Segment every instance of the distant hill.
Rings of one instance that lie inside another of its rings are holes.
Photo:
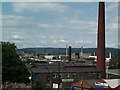
[[[18,49],[19,52],[23,51],[22,52],[34,53],[47,54],[65,54],[66,52],[66,48],[24,48],[22,49]],[[118,52],[119,49],[113,48],[106,48],[106,53],[112,52],[110,53],[115,54],[116,54],[117,56]],[[83,52],[86,53],[95,53],[96,52],[96,48],[83,48]],[[81,48],[72,48],[72,53],[80,53],[81,52]]]

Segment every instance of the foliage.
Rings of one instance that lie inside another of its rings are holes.
[[[30,59],[25,59],[27,60],[23,62],[26,64],[30,64],[34,63],[34,61]]]
[[[43,83],[37,82],[33,84],[32,85],[32,90],[43,90],[45,87],[41,84]]]
[[[29,81],[29,78],[28,78],[30,74],[27,68],[24,63],[20,60],[18,55],[17,54],[16,49],[17,51],[17,48],[14,43],[7,42],[3,42],[1,43],[2,45],[2,78],[3,80],[1,81],[6,82],[6,81],[11,82],[25,82]]]

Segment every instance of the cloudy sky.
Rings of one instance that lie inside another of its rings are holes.
[[[97,47],[97,36],[98,8],[98,2],[50,2],[41,2],[37,3],[29,2],[24,3],[22,2],[3,2],[2,5],[2,39],[3,41],[7,41],[14,42],[17,46],[18,48],[39,47],[64,47],[67,45],[65,44],[70,45],[75,48],[79,48],[82,46],[86,48]],[[107,2],[105,3],[106,15],[106,32],[105,30],[106,36],[106,47],[111,47],[115,48],[118,47],[118,3],[112,2]]]

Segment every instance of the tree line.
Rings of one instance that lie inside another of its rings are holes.
[[[18,55],[17,52],[17,48],[14,43],[6,42],[2,42],[1,41],[0,46],[2,46],[2,83],[7,82],[14,82],[21,83],[25,83],[29,82],[29,79],[30,73],[24,62],[22,61],[21,60]]]

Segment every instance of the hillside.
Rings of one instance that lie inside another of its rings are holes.
[[[21,49],[18,49],[19,52],[24,51],[22,52],[34,53],[47,54],[65,54],[66,52],[66,48],[25,48]],[[118,55],[118,50],[120,49],[112,48],[106,48],[106,53],[107,55],[110,51],[113,55]],[[95,53],[96,52],[96,48],[84,48],[83,51],[85,53]],[[80,53],[81,51],[81,49],[79,48],[72,48],[72,53]]]

